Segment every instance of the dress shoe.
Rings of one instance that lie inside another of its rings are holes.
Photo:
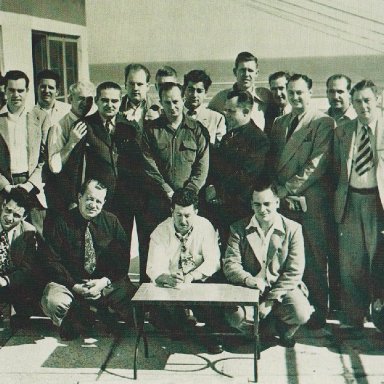
[[[219,354],[223,352],[223,345],[219,343],[209,343],[207,346],[207,352],[210,354]]]
[[[295,330],[294,332],[291,328],[299,328],[296,326],[290,326],[286,324],[281,321],[276,321],[276,329],[279,337],[280,345],[287,348],[292,348],[295,346],[296,342],[294,335]]]
[[[62,320],[61,326],[60,324],[59,332],[60,338],[64,341],[69,341],[77,339],[80,335],[80,333],[71,320],[66,317]]]

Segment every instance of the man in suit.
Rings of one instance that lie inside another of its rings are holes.
[[[330,106],[327,112],[328,115],[333,118],[338,126],[345,123],[350,121],[356,118],[356,113],[351,103],[350,91],[351,89],[351,80],[348,76],[341,74],[336,74],[329,77],[326,82],[327,90],[327,96]]]
[[[184,104],[184,112],[187,118],[199,121],[209,132],[211,148],[217,146],[226,132],[225,120],[223,115],[215,111],[209,109],[204,106],[204,100],[212,82],[209,76],[202,70],[193,70],[184,76],[183,92],[185,101]]]
[[[219,229],[222,245],[226,244],[230,224],[239,219],[246,216],[250,212],[249,199],[252,183],[263,171],[267,154],[269,150],[269,141],[266,135],[256,125],[252,119],[253,97],[248,91],[232,91],[228,93],[225,108],[225,112],[228,131],[221,141],[217,151],[212,153],[208,180],[205,193],[208,206],[208,217]]]
[[[253,214],[231,225],[230,235],[223,263],[224,274],[231,283],[260,290],[260,296],[259,316],[262,321],[272,312],[277,319],[276,325],[282,346],[293,347],[295,343],[294,335],[299,326],[307,322],[313,310],[309,304],[307,297],[308,292],[302,280],[305,265],[304,242],[301,225],[284,217],[277,212],[279,205],[279,198],[270,178],[262,175],[254,184],[251,202]],[[252,307],[238,307],[231,311],[227,311],[227,318],[231,325],[243,331],[252,331],[253,319]]]
[[[224,113],[225,105],[228,93],[233,90],[249,91],[253,97],[254,101],[252,112],[252,119],[256,125],[262,130],[269,130],[275,116],[272,113],[271,107],[273,107],[271,93],[269,89],[262,87],[256,87],[255,83],[259,73],[258,60],[254,55],[248,52],[240,52],[236,58],[233,73],[236,78],[236,82],[231,88],[225,89],[219,92],[213,97],[208,106],[211,109],[220,113]]]
[[[0,189],[9,192],[18,185],[26,190],[34,201],[34,207],[30,213],[32,223],[41,235],[43,228],[43,223],[47,206],[42,177],[42,169],[44,162],[47,137],[50,126],[50,120],[46,113],[38,109],[33,108],[30,113],[26,111],[25,104],[29,88],[29,79],[24,72],[13,70],[6,73],[7,112],[0,114]]]
[[[71,340],[79,336],[89,324],[90,307],[96,307],[104,318],[108,318],[108,307],[114,310],[126,321],[131,319],[130,300],[136,290],[127,275],[129,267],[129,247],[128,240],[120,223],[116,216],[103,209],[107,193],[106,187],[98,181],[90,179],[83,184],[78,195],[78,206],[70,211],[67,220],[59,216],[54,225],[47,229],[47,242],[51,250],[47,258],[47,272],[51,280],[45,287],[41,302],[44,313],[51,318],[54,324],[60,327],[60,335],[62,339]]]
[[[35,108],[42,110],[47,113],[50,119],[51,124],[55,124],[69,112],[71,107],[70,104],[57,100],[59,93],[61,80],[59,75],[55,72],[49,69],[46,69],[39,72],[36,77],[37,83],[37,103]]]
[[[327,270],[329,257],[333,257],[330,247],[333,241],[333,226],[332,217],[328,212],[332,210],[331,195],[331,184],[328,176],[332,150],[334,122],[330,117],[311,108],[311,96],[312,80],[305,75],[294,74],[287,83],[288,99],[292,107],[292,113],[276,118],[271,133],[271,165],[275,173],[275,180],[278,190],[278,196],[281,200],[281,211],[285,216],[298,221],[302,224],[305,243],[306,267],[304,275],[304,280],[309,290],[309,300],[316,310],[307,326],[315,328],[322,328],[325,324],[328,312],[328,281]]]
[[[0,219],[0,302],[7,302],[13,305],[17,314],[11,317],[11,328],[20,326],[24,324],[32,313],[32,308],[35,301],[37,303],[44,287],[44,280],[42,277],[41,260],[38,259],[38,244],[41,244],[40,239],[36,232],[35,228],[25,220],[30,208],[28,194],[21,186],[13,189],[5,197],[1,208]]]
[[[343,323],[347,332],[358,333],[362,329],[370,301],[371,291],[371,269],[373,259],[377,252],[379,239],[384,235],[380,233],[383,229],[384,177],[384,164],[382,154],[384,150],[384,124],[377,109],[377,100],[378,92],[374,83],[369,80],[363,80],[355,85],[351,91],[352,102],[357,114],[357,118],[347,123],[337,127],[335,135],[334,156],[338,182],[335,198],[335,217],[339,227],[339,250],[341,281],[341,302],[344,315]]]

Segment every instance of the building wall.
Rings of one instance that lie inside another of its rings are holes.
[[[19,14],[23,14],[36,17],[66,22],[86,26],[85,0],[24,0],[20,1],[10,0],[0,0],[0,11],[9,12]]]

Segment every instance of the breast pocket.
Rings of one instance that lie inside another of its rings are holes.
[[[190,140],[183,140],[181,144],[180,151],[182,155],[183,159],[184,159],[189,162],[194,162],[196,158],[197,148],[197,146],[195,142]]]

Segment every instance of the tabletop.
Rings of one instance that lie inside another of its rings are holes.
[[[211,304],[220,305],[247,305],[252,306],[258,304],[259,298],[259,291],[256,289],[228,284],[217,284],[203,283],[181,284],[176,288],[167,288],[158,286],[153,283],[143,283],[138,290],[132,299],[133,304],[145,303],[146,304],[162,304],[166,303],[181,304],[192,304],[207,305]]]

